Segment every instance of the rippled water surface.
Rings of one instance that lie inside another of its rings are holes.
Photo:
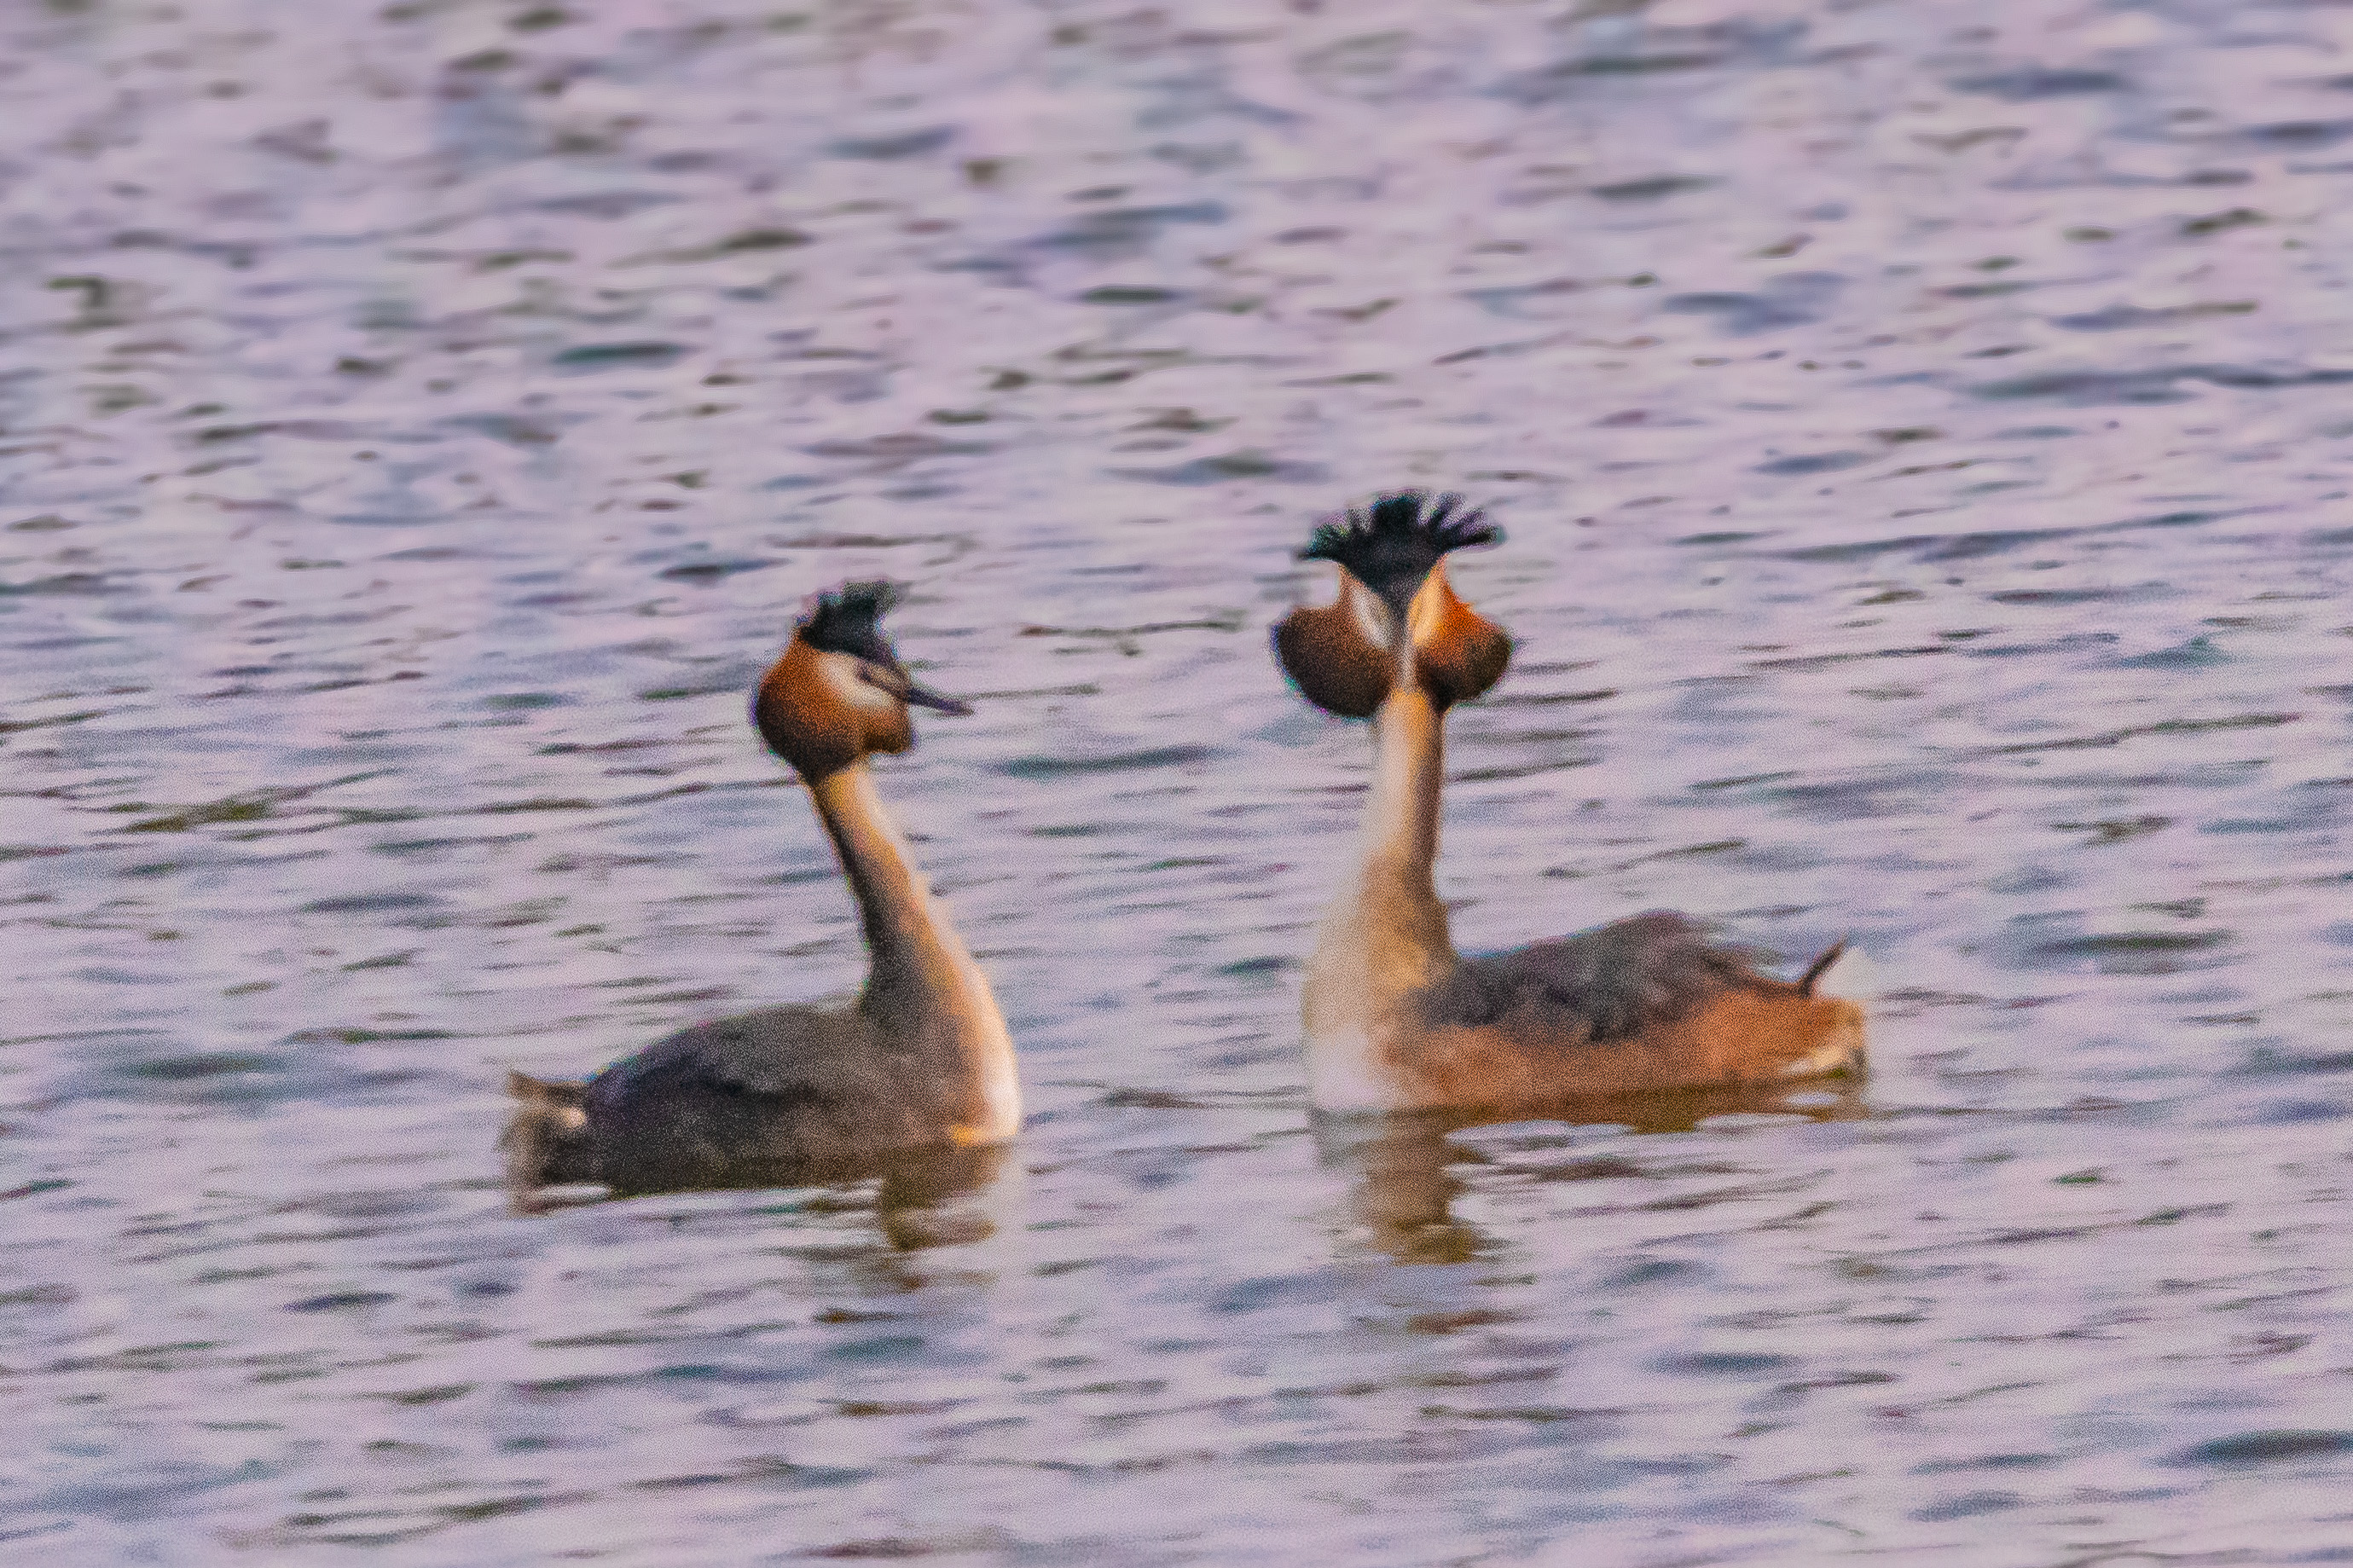
[[[2353,10],[2322,4],[1704,0],[1130,4],[23,0],[0,13],[0,895],[11,1005],[1,1027],[0,1538],[37,1562],[720,1563],[898,1556],[987,1563],[2316,1563],[2353,1553],[2353,1084],[2347,577],[2353,572]],[[1263,629],[1323,579],[1289,554],[1327,507],[1408,482],[1471,491],[1512,533],[1456,579],[1522,646],[1497,694],[1455,717],[1443,889],[1471,949],[1675,905],[1798,958],[1852,931],[1886,985],[1868,1083],[1777,1102],[1655,1102],[1603,1121],[1370,1130],[1311,1125],[1295,1026],[1299,955],[1347,853],[1368,747],[1285,691]],[[857,927],[802,792],[749,736],[743,698],[812,588],[875,573],[916,584],[897,631],[930,679],[976,700],[882,778],[1015,1022],[1032,1120],[995,1168],[510,1214],[492,1154],[505,1068],[573,1076],[695,1018],[854,985]]]

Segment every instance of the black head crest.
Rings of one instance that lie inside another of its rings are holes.
[[[1400,619],[1424,579],[1445,554],[1458,549],[1500,543],[1504,531],[1457,495],[1411,490],[1380,495],[1366,508],[1352,510],[1319,523],[1299,558],[1334,561],[1378,595]]]
[[[880,618],[901,600],[902,589],[885,580],[848,583],[839,589],[819,594],[797,625],[800,638],[816,650],[848,654],[892,668],[899,664],[894,649],[880,629]]]

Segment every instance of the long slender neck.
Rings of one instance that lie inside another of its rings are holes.
[[[939,1041],[972,1071],[981,1104],[976,1114],[975,1141],[1008,1136],[1019,1121],[1018,1094],[1009,1036],[986,976],[930,896],[903,837],[884,806],[868,768],[861,760],[827,774],[810,787],[816,807],[836,847],[860,911],[872,967],[859,1008],[895,1037]]]
[[[1442,764],[1442,718],[1429,696],[1409,679],[1399,679],[1375,714],[1376,753],[1373,783],[1364,816],[1355,873],[1328,910],[1311,964],[1306,1000],[1310,1037],[1366,1027],[1398,997],[1433,980],[1458,962],[1449,935],[1447,913],[1435,894],[1431,872],[1438,847]]]
[[[1374,718],[1376,744],[1374,778],[1363,821],[1359,857],[1360,879],[1368,883],[1378,880],[1437,908],[1431,876],[1439,844],[1443,760],[1442,718],[1428,695],[1416,685],[1401,679],[1382,702]]]

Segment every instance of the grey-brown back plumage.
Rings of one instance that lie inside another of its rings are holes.
[[[689,1026],[607,1068],[578,1089],[585,1124],[556,1144],[542,1181],[597,1181],[623,1192],[824,1178],[853,1169],[880,1152],[934,1142],[959,1108],[940,1103],[941,1065],[887,1034],[861,1012],[786,1005]]]
[[[1728,989],[1780,985],[1758,973],[1757,952],[1713,942],[1700,924],[1676,913],[1658,911],[1499,954],[1469,958],[1417,998],[1427,1026],[1498,1028],[1533,1043],[1605,1045],[1686,1017]]]

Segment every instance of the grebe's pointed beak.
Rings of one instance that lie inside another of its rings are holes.
[[[910,681],[900,693],[902,700],[912,706],[921,707],[953,716],[966,716],[974,711],[970,704],[961,700],[942,694]]]
[[[962,700],[930,689],[918,684],[904,668],[893,661],[888,666],[871,661],[860,665],[859,671],[860,678],[911,707],[920,707],[954,716],[968,716],[974,710]]]

